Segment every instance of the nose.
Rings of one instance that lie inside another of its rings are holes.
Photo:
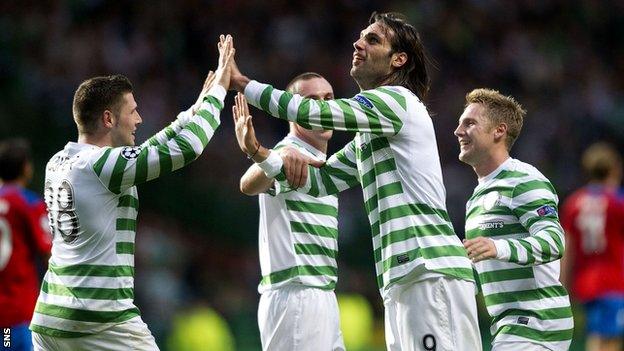
[[[354,42],[353,45],[354,49],[359,50],[363,50],[363,38],[360,38]]]
[[[137,111],[137,117],[138,117],[137,121],[137,125],[140,125],[142,123],[142,119],[139,113]]]
[[[455,129],[454,134],[455,136],[460,137],[460,136],[463,135],[463,131],[464,132],[461,126],[461,124]]]

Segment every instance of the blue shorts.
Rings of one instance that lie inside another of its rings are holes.
[[[624,295],[609,295],[591,301],[585,304],[586,320],[587,333],[596,335],[607,338],[620,338],[624,333]]]
[[[0,350],[23,351],[31,351],[33,348],[31,332],[29,329],[29,323],[24,323],[8,328],[2,327],[3,336],[2,343],[0,347]],[[10,331],[7,334],[7,329]]]

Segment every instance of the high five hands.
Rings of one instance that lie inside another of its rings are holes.
[[[257,141],[253,124],[246,99],[243,94],[238,93],[235,99],[235,104],[232,109],[236,136],[240,149],[257,163],[263,162],[268,156],[271,151],[265,148]],[[277,151],[282,159],[284,170],[287,180],[291,187],[295,188],[299,188],[305,185],[308,177],[308,164],[317,167],[321,167],[324,163],[303,154],[294,148],[290,147],[285,147]]]

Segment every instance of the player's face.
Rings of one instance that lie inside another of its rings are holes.
[[[363,89],[375,88],[370,84],[378,83],[380,79],[389,75],[392,71],[392,49],[389,36],[394,35],[392,31],[378,22],[374,22],[360,33],[360,37],[353,45],[355,49],[353,55],[352,66],[350,74]]]
[[[312,78],[305,80],[301,80],[297,83],[295,91],[299,94],[305,97],[317,100],[329,100],[334,99],[334,95],[332,87],[326,79],[322,78]],[[301,130],[305,133],[313,137],[326,141],[331,138],[333,131],[331,130],[317,130],[313,131],[309,130]]]
[[[485,108],[482,104],[471,103],[465,109],[459,120],[459,124],[454,133],[457,136],[460,147],[459,159],[464,162],[472,166],[478,165],[488,154],[490,150],[494,147],[495,141],[494,133],[495,129],[491,126],[489,121],[485,115]]]
[[[132,93],[125,93],[123,99],[118,115],[115,115],[115,122],[111,132],[113,147],[124,146],[135,146],[135,133],[139,124],[141,124],[142,120],[137,110],[137,104]]]

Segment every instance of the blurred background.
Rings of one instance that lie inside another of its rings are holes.
[[[137,140],[142,141],[171,122],[178,112],[194,102],[208,70],[216,68],[216,44],[219,33],[230,33],[234,36],[238,66],[247,76],[283,88],[292,77],[304,71],[317,71],[332,83],[337,97],[352,97],[358,90],[349,73],[353,43],[367,24],[372,11],[400,11],[419,29],[433,63],[431,93],[427,103],[434,120],[446,186],[448,209],[459,237],[463,237],[464,205],[476,183],[472,169],[457,160],[458,148],[453,132],[463,108],[464,95],[473,88],[490,87],[517,98],[528,111],[523,131],[511,155],[536,166],[554,183],[561,199],[584,182],[578,162],[581,151],[593,141],[606,140],[624,150],[624,1],[536,1],[358,1],[354,0],[298,1],[225,0],[221,1],[1,1],[0,6],[0,137],[23,136],[32,142],[37,173],[31,188],[41,193],[45,162],[68,141],[76,141],[77,134],[70,110],[73,94],[80,82],[92,76],[122,73],[132,80],[143,121]],[[141,206],[137,236],[136,279],[137,304],[163,350],[196,350],[198,343],[213,343],[215,350],[259,350],[260,344],[256,320],[259,273],[257,245],[257,199],[239,193],[238,180],[250,164],[235,144],[230,108],[233,98],[229,96],[221,117],[222,125],[201,158],[185,169],[139,187]],[[358,188],[349,190],[340,197],[339,282],[343,328],[350,350],[383,350],[383,309],[375,282],[369,229]],[[271,146],[287,133],[287,124],[254,111],[258,139]],[[583,316],[577,308],[574,350],[583,348]],[[337,132],[330,144],[330,153],[341,148],[353,135]],[[484,315],[482,330],[485,345],[489,345],[489,329]]]

